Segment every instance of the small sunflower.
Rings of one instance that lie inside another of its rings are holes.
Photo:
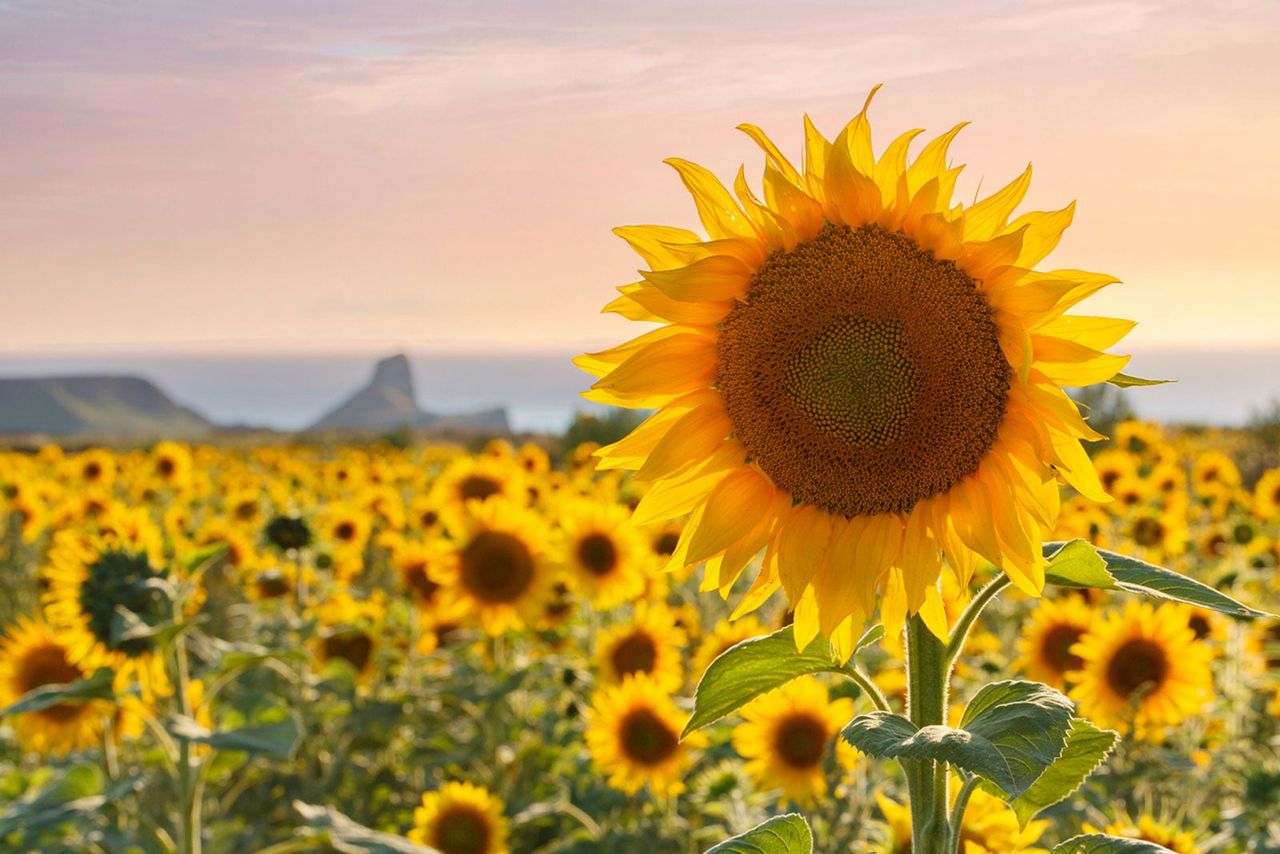
[[[1197,494],[1214,497],[1223,486],[1232,489],[1239,486],[1241,478],[1239,470],[1230,456],[1219,450],[1206,450],[1197,455],[1193,463],[1191,481]]]
[[[589,714],[586,738],[589,751],[597,768],[608,775],[608,784],[628,794],[634,794],[646,784],[655,795],[663,797],[679,794],[685,787],[681,778],[694,750],[706,744],[705,736],[698,731],[681,741],[680,735],[688,716],[678,711],[666,690],[645,673],[628,675],[620,684],[603,686],[595,694]]]
[[[1189,535],[1184,515],[1176,511],[1160,511],[1144,508],[1132,516],[1127,522],[1128,534],[1131,541],[1136,545],[1151,559],[1157,562],[1180,555],[1185,552]]]
[[[71,481],[79,488],[110,488],[115,479],[118,470],[114,455],[103,449],[90,449],[66,460],[68,475]]]
[[[1071,650],[1097,622],[1095,611],[1088,603],[1078,597],[1064,597],[1056,600],[1042,599],[1032,613],[1030,620],[1025,623],[1018,644],[1019,658],[1015,664],[1030,678],[1060,689],[1064,687],[1066,674],[1079,669],[1083,663]]]
[[[599,680],[604,684],[617,684],[632,674],[645,674],[666,690],[675,691],[682,685],[684,649],[687,643],[687,634],[676,626],[673,613],[664,606],[643,602],[637,605],[632,621],[602,631],[596,639],[596,667]]]
[[[1073,686],[1068,694],[1079,703],[1081,714],[1099,725],[1128,732],[1131,728],[1138,737],[1161,738],[1165,730],[1200,712],[1213,690],[1210,662],[1213,654],[1208,645],[1197,640],[1189,624],[1189,608],[1172,603],[1155,606],[1130,600],[1122,611],[1110,612],[1069,651],[1083,661],[1080,669],[1065,675]]]
[[[630,513],[626,507],[585,500],[571,505],[563,511],[561,526],[564,537],[563,548],[564,560],[578,588],[586,594],[596,608],[606,610],[637,598],[644,592],[646,572],[652,560],[642,537],[630,524]]]
[[[522,506],[527,504],[526,478],[522,470],[512,463],[509,454],[505,456],[477,457],[459,457],[442,472],[433,487],[433,496],[451,506],[460,509],[470,501],[482,501],[494,497],[500,497]]]
[[[899,136],[876,158],[865,107],[831,143],[805,121],[806,159],[800,170],[755,126],[742,127],[766,152],[763,201],[749,189],[741,171],[731,194],[708,170],[683,160],[669,160],[691,193],[709,238],[668,226],[637,226],[617,230],[649,266],[605,310],[663,325],[619,347],[579,357],[576,364],[598,378],[587,398],[599,403],[659,410],[627,437],[598,451],[602,467],[636,469],[636,478],[653,484],[635,512],[640,525],[691,514],[672,563],[685,567],[707,562],[707,585],[727,590],[758,552],[766,555],[751,602],[782,586],[795,612],[796,642],[801,648],[821,631],[847,654],[879,600],[881,619],[892,626],[918,611],[936,632],[943,631],[937,581],[945,563],[965,587],[980,556],[1001,568],[1029,595],[1039,595],[1045,580],[1041,541],[1057,519],[1060,479],[1094,500],[1108,500],[1080,443],[1099,439],[1062,388],[1108,381],[1128,360],[1105,352],[1132,328],[1130,321],[1065,315],[1069,307],[1116,280],[1075,270],[1035,271],[1071,221],[1074,207],[1010,217],[1029,187],[1030,171],[972,207],[952,203],[956,176],[946,152],[959,127],[932,141],[909,163],[908,152],[916,130]]]
[[[1116,425],[1115,430],[1114,442],[1115,446],[1135,455],[1140,456],[1144,455],[1156,448],[1163,442],[1163,432],[1160,425],[1154,423],[1134,420],[1126,420]]]
[[[1253,509],[1258,518],[1265,520],[1271,520],[1280,517],[1280,468],[1275,468],[1267,471],[1260,477],[1255,486],[1253,494]]]
[[[468,783],[450,782],[437,791],[423,794],[422,805],[415,809],[413,819],[414,825],[407,835],[411,841],[427,846],[443,854],[508,854],[509,825],[502,800],[481,787]]]
[[[183,489],[191,483],[193,463],[191,452],[187,446],[177,442],[165,441],[157,444],[151,451],[150,469],[153,479],[163,487],[174,489]]]
[[[19,618],[0,641],[0,708],[7,707],[29,692],[50,685],[72,683],[91,675],[99,664],[93,655],[81,656],[78,663],[73,661],[73,653],[50,626],[39,619]],[[66,702],[18,715],[11,721],[19,740],[24,746],[39,753],[61,756],[100,744],[106,717],[113,712],[114,704],[103,700],[91,700],[86,702]]]
[[[357,552],[363,549],[369,538],[372,528],[372,518],[368,511],[346,502],[334,502],[323,509],[320,515],[320,535],[339,551]]]
[[[447,557],[430,567],[431,579],[442,586],[443,601],[475,621],[489,634],[498,635],[507,630],[536,624],[551,593],[556,579],[548,555],[552,533],[540,516],[508,501],[488,500],[483,502],[471,502],[461,522],[458,539],[450,542]]]
[[[836,758],[847,768],[853,763],[857,753],[837,736],[853,716],[853,702],[850,698],[829,699],[827,687],[815,677],[803,677],[756,698],[742,710],[743,723],[734,728],[733,747],[747,762],[745,769],[762,789],[782,789],[782,799],[805,808],[826,791],[825,762],[834,739]]]
[[[384,598],[381,590],[366,599],[358,599],[345,590],[337,590],[317,606],[316,613],[320,628],[313,642],[314,655],[321,664],[340,660],[350,665],[359,679],[367,679],[372,675],[374,658],[380,644],[382,622],[386,613]]]

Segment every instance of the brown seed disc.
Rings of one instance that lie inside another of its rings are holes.
[[[611,663],[615,672],[619,678],[634,673],[651,673],[657,663],[658,649],[656,642],[648,633],[638,630],[618,641],[611,654]]]
[[[644,765],[656,765],[669,758],[679,747],[679,735],[650,709],[641,707],[633,710],[624,717],[620,724],[619,740],[622,750],[631,761]]]
[[[821,763],[825,751],[828,734],[824,722],[807,713],[796,713],[789,716],[779,723],[775,731],[775,750],[784,763],[796,769],[809,769]]]
[[[815,238],[770,258],[753,276],[745,299],[725,318],[718,343],[717,383],[737,436],[760,468],[796,499],[845,517],[909,511],[917,502],[944,492],[974,472],[994,441],[1006,407],[1011,371],[1001,349],[994,312],[971,278],[951,262],[938,260],[908,237],[871,225],[855,229],[828,224]]]
[[[1169,663],[1163,648],[1152,641],[1139,638],[1126,642],[1116,650],[1107,666],[1106,675],[1107,683],[1118,696],[1130,698],[1140,689],[1157,690],[1168,675]]]
[[[1046,632],[1041,642],[1041,659],[1059,675],[1081,668],[1084,662],[1069,650],[1083,637],[1084,631],[1080,627],[1064,624],[1054,626]]]
[[[432,843],[442,854],[482,854],[490,850],[490,822],[488,816],[469,805],[462,804],[449,807],[438,815],[435,821]]]
[[[497,604],[515,601],[524,593],[533,581],[535,570],[534,561],[526,545],[518,538],[505,532],[486,530],[478,533],[461,553],[461,580],[464,587],[477,598],[485,602]]]
[[[46,644],[30,650],[18,664],[15,683],[24,694],[49,685],[67,684],[82,679],[85,675],[79,667],[68,661],[65,650],[61,646]],[[58,703],[39,710],[34,714],[51,721],[60,723],[75,719],[84,710],[84,706],[71,703]]]
[[[612,538],[604,533],[594,532],[583,537],[577,544],[577,556],[580,563],[591,574],[598,577],[604,577],[610,574],[617,568],[619,556],[617,548]]]

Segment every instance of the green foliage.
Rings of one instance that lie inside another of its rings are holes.
[[[65,685],[48,685],[27,693],[13,704],[0,711],[0,718],[7,716],[37,711],[64,703],[82,703],[87,701],[112,699],[114,695],[113,687],[115,672],[109,668],[100,668],[88,677]]]
[[[1177,380],[1168,380],[1148,379],[1129,375],[1122,373],[1118,373],[1106,382],[1118,388],[1124,388],[1153,386],[1175,382]]]
[[[375,831],[361,825],[333,808],[308,804],[295,800],[292,805],[302,818],[308,831],[308,836],[318,843],[326,843],[341,851],[348,852],[366,852],[370,854],[440,854],[436,849],[415,844],[401,837]]]
[[[275,722],[248,726],[226,731],[211,731],[189,718],[182,716],[175,716],[170,720],[169,731],[178,738],[217,749],[228,750],[285,757],[291,754],[301,733],[296,723],[291,717]]]
[[[813,849],[813,841],[811,832],[803,817],[798,814],[792,813],[772,818],[744,833],[722,842],[707,850],[706,854],[809,854]]]
[[[1077,717],[1071,720],[1066,745],[1061,753],[1024,793],[1012,799],[1004,791],[994,792],[1009,802],[1023,827],[1041,811],[1063,800],[1076,791],[1111,751],[1118,740],[1118,735],[1113,731],[1099,729],[1086,720]]]
[[[684,730],[685,735],[711,724],[739,709],[756,697],[801,676],[823,672],[840,672],[841,662],[830,642],[822,636],[816,637],[804,651],[797,651],[792,625],[766,637],[752,639],[739,643],[715,659],[700,680],[695,695],[694,712]]]
[[[561,457],[580,444],[591,443],[606,445],[617,441],[628,435],[649,413],[626,409],[609,407],[601,414],[586,412],[578,412],[560,440]]]

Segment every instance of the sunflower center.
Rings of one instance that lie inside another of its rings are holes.
[[[622,749],[630,760],[643,765],[656,765],[667,759],[675,753],[679,745],[678,736],[661,718],[648,708],[639,708],[628,713],[623,719],[620,726],[620,742]]]
[[[84,467],[83,474],[85,479],[89,481],[95,481],[101,476],[103,471],[101,465],[96,462],[90,462]]]
[[[464,501],[474,499],[482,500],[499,493],[502,486],[495,480],[489,477],[477,475],[472,475],[463,479],[458,487],[458,494]]]
[[[528,549],[520,539],[508,533],[486,530],[477,534],[461,553],[461,578],[467,590],[484,602],[501,604],[515,601],[527,590],[534,578],[535,567]]]
[[[136,657],[153,649],[153,637],[142,635],[122,639],[117,608],[124,608],[148,626],[156,626],[168,616],[169,602],[161,588],[155,582],[167,574],[153,568],[146,555],[110,550],[101,554],[96,561],[87,567],[87,574],[80,588],[78,600],[80,611],[87,619],[89,629],[96,639],[112,651],[119,651],[130,657]]]
[[[808,714],[796,713],[783,719],[776,728],[774,745],[780,759],[790,767],[798,769],[807,769],[815,767],[821,762],[826,746],[827,732],[823,722]]]
[[[636,672],[652,673],[657,661],[657,646],[653,638],[645,632],[634,632],[617,643],[612,652],[610,659],[615,672],[619,678]]]
[[[342,521],[334,528],[334,534],[336,538],[344,542],[352,540],[355,536],[356,532],[356,528],[354,524],[348,521]]]
[[[1041,643],[1041,654],[1045,663],[1058,674],[1080,669],[1083,665],[1083,660],[1070,652],[1071,647],[1078,642],[1084,633],[1082,629],[1073,625],[1060,624],[1052,627],[1045,634]]]
[[[280,516],[272,519],[266,529],[266,534],[269,540],[279,548],[286,550],[296,549],[305,547],[310,541],[310,531],[305,521],[297,517]]]
[[[1133,538],[1140,545],[1147,547],[1153,547],[1158,545],[1162,542],[1164,533],[1163,526],[1156,518],[1144,517],[1135,522],[1132,531]]]
[[[1107,682],[1117,694],[1128,699],[1145,687],[1152,689],[1157,688],[1162,684],[1168,672],[1169,664],[1165,652],[1157,643],[1144,639],[1133,639],[1125,643],[1116,650],[1108,665],[1106,673]]]
[[[1198,640],[1202,640],[1209,636],[1212,630],[1212,626],[1209,620],[1205,615],[1196,613],[1191,615],[1188,622],[1189,626]]]
[[[595,576],[602,577],[608,575],[615,569],[618,563],[618,551],[611,537],[601,533],[591,533],[581,539],[578,544],[577,553],[579,561],[586,570]]]
[[[438,589],[440,585],[428,577],[425,562],[421,561],[413,561],[405,566],[403,570],[403,576],[407,584],[419,596],[422,601],[430,601]]]
[[[669,556],[673,554],[679,543],[680,536],[679,532],[669,530],[663,532],[655,539],[653,547],[656,554],[660,555]]]
[[[342,659],[350,663],[357,672],[363,672],[370,660],[373,650],[373,641],[366,633],[357,630],[334,634],[324,639],[322,643],[322,657],[326,660]]]
[[[85,676],[81,669],[67,660],[65,649],[52,643],[32,648],[23,658],[17,668],[16,681],[23,694],[49,685],[74,683]],[[55,722],[63,722],[75,718],[82,709],[79,705],[68,703],[59,703],[39,710],[38,715]]]
[[[908,511],[919,501],[944,492],[975,472],[994,441],[1005,410],[1011,370],[1000,347],[994,313],[970,277],[949,261],[939,261],[908,237],[871,225],[854,229],[828,224],[815,238],[770,258],[753,276],[745,302],[737,304],[724,321],[718,343],[717,383],[737,436],[757,464],[781,487],[798,499],[844,517]]]
[[[291,590],[289,580],[278,570],[270,570],[259,575],[256,581],[256,588],[259,596],[265,599],[279,598],[287,594]]]
[[[476,810],[466,806],[454,806],[445,810],[437,817],[432,845],[444,854],[483,854],[489,850],[490,828],[488,818]]]
[[[169,478],[175,474],[177,466],[173,459],[166,457],[162,457],[157,464],[157,470],[162,477]]]

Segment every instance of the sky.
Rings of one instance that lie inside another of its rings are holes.
[[[885,83],[871,110],[877,146],[911,126],[939,132],[971,119],[951,150],[966,167],[959,195],[994,189],[1035,164],[1029,207],[1051,210],[1078,199],[1076,222],[1048,263],[1110,272],[1126,282],[1090,302],[1089,311],[1137,318],[1133,347],[1246,347],[1277,343],[1280,229],[1280,2],[1224,2],[984,0],[953,2],[443,2],[11,2],[0,0],[0,311],[5,317],[0,352],[145,351],[159,352],[498,351],[590,349],[638,332],[633,324],[598,313],[617,285],[634,280],[638,261],[609,229],[634,222],[695,226],[694,208],[663,157],[685,156],[730,179],[741,163],[758,179],[762,157],[735,125],[756,122],[798,156],[804,112],[833,136],[877,83]]]

